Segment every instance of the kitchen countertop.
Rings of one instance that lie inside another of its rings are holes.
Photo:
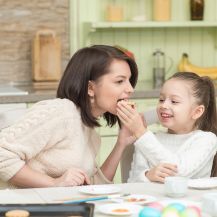
[[[15,94],[11,93],[11,95],[6,94],[8,95],[1,94],[0,97],[0,104],[11,103],[34,103],[38,101],[49,99],[52,99],[56,97],[56,89],[58,89],[53,87],[51,88],[47,87],[43,87],[39,88],[40,87],[35,87],[31,84],[26,84],[28,85],[15,85],[15,87],[17,87],[21,89],[21,90],[28,91],[28,94],[20,95]],[[138,99],[153,98],[157,98],[159,95],[159,90],[153,89],[150,86],[150,82],[141,82],[139,83],[138,83],[135,91],[132,96],[132,99]]]

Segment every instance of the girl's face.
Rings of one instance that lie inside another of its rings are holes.
[[[97,81],[90,81],[89,84],[88,92],[89,96],[93,98],[91,105],[92,105],[92,112],[94,116],[94,117],[98,117],[106,112],[109,112],[113,114],[116,114],[116,109],[118,100],[123,99],[128,99],[134,90],[129,81],[131,74],[130,68],[127,62],[120,60],[113,60],[109,68],[109,73],[108,73],[104,75]]]
[[[159,119],[161,123],[164,127],[168,128],[169,132],[172,133],[183,134],[191,132],[194,128],[195,120],[200,117],[201,107],[197,105],[195,97],[192,94],[191,86],[191,82],[173,78],[165,82],[161,90],[160,95],[159,102],[157,107],[157,111]]]

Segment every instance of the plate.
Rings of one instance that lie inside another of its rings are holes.
[[[190,179],[188,182],[188,186],[189,188],[200,189],[208,189],[217,188],[217,178],[215,177],[211,178],[207,178],[195,179]]]
[[[88,186],[82,186],[79,190],[79,192],[86,194],[97,195],[111,194],[116,193],[121,191],[122,190],[118,187],[107,185],[92,185]]]
[[[143,207],[139,205],[132,204],[126,203],[117,203],[119,204],[111,203],[113,204],[108,204],[102,205],[98,207],[98,211],[104,214],[113,215],[127,215],[138,214]]]
[[[142,205],[147,204],[153,202],[157,200],[155,197],[149,195],[141,194],[133,194],[126,197],[118,198],[116,198],[112,199],[112,201],[121,203],[136,204]]]

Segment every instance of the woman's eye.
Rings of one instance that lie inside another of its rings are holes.
[[[119,84],[123,83],[123,80],[120,80],[116,82]]]

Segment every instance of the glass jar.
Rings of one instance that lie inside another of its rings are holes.
[[[113,22],[118,22],[123,21],[123,7],[121,5],[117,4],[114,2],[109,4],[108,4],[106,8],[106,21]]]
[[[203,20],[204,10],[204,0],[190,0],[190,8],[191,20]]]
[[[158,21],[169,21],[171,18],[171,0],[154,0],[153,3],[153,20]]]

